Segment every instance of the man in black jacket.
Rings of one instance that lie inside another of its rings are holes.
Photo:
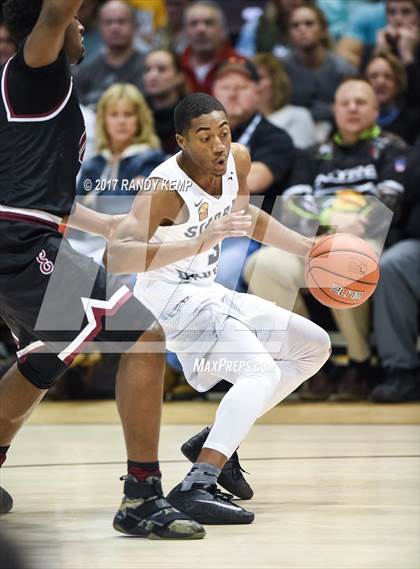
[[[287,200],[282,208],[283,223],[303,233],[308,226],[307,234],[315,234],[318,225],[336,227],[337,231],[358,235],[375,242],[381,247],[392,217],[389,209],[394,209],[403,194],[407,152],[405,143],[397,136],[384,132],[376,125],[378,106],[373,90],[367,82],[357,79],[350,79],[342,83],[336,93],[334,112],[338,130],[331,140],[310,150],[300,152],[289,179],[289,185],[283,195]],[[364,399],[368,393],[368,381],[370,377],[369,314],[369,305],[365,303],[351,310],[332,310],[335,321],[347,344],[349,360],[349,366],[343,368],[336,393],[332,394],[337,384],[336,377],[323,370],[303,385],[300,394],[301,399],[318,400],[327,399],[330,395],[337,400],[353,400]],[[292,309],[304,316],[308,314],[303,296],[295,291],[305,287],[303,261],[266,247],[251,256],[245,267],[245,277],[252,292],[278,304],[285,308]],[[354,204],[357,210],[360,203],[360,214],[347,215],[349,204]],[[366,215],[375,197],[377,206]],[[379,206],[380,202],[385,203],[388,210]]]

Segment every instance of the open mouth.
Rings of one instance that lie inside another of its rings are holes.
[[[226,157],[221,157],[223,158],[220,158],[216,160],[216,164],[221,167],[222,165],[223,167],[226,163]]]

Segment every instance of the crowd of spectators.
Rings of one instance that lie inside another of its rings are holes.
[[[84,0],[78,16],[84,27],[86,57],[72,72],[87,126],[87,152],[78,180],[77,197],[93,209],[118,214],[127,212],[141,184],[134,184],[130,193],[122,188],[123,180],[141,181],[168,156],[178,151],[173,124],[174,107],[187,92],[201,91],[213,94],[224,104],[231,127],[233,140],[248,146],[252,163],[248,182],[254,202],[300,232],[332,231],[336,227],[369,240],[382,254],[380,262],[382,277],[372,301],[350,311],[333,311],[333,321],[347,344],[348,365],[338,367],[332,360],[296,394],[303,400],[364,400],[387,402],[420,400],[420,364],[417,351],[420,291],[420,0],[248,0],[234,22],[226,0]],[[245,238],[224,241],[217,280],[226,286],[241,291],[247,290],[312,318],[324,318],[321,308],[305,301],[303,261]],[[74,245],[100,261],[105,245],[100,239],[75,233],[71,236]],[[0,21],[0,66],[19,48]],[[339,211],[344,195],[352,195],[358,216]],[[0,362],[8,363],[10,345],[0,330]],[[100,181],[99,191],[91,191],[85,180]],[[180,373],[178,362],[172,357],[169,364]]]

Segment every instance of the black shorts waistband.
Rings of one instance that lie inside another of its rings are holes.
[[[44,225],[59,232],[59,224],[51,220],[45,219],[35,214],[33,215],[24,213],[7,211],[0,211],[0,220],[13,221],[20,221]]]

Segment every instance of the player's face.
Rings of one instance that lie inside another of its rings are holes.
[[[230,151],[231,141],[231,134],[227,118],[224,112],[220,111],[213,111],[212,113],[203,115],[192,120],[190,127],[184,136],[177,135],[177,140],[184,154],[197,166],[198,170],[203,171],[207,174],[217,176],[222,176],[226,173],[227,165],[227,159]]]
[[[319,44],[322,38],[322,29],[316,13],[308,7],[302,7],[293,11],[289,24],[289,33],[292,44],[303,49],[307,49]]]
[[[177,71],[174,62],[170,53],[163,51],[155,51],[148,55],[145,60],[143,79],[146,95],[154,96],[163,95],[179,88],[182,82],[183,78],[181,73]]]
[[[70,63],[76,64],[82,61],[85,53],[85,48],[83,44],[83,36],[84,28],[76,17],[71,24],[67,28],[65,36],[64,47],[66,53],[69,59]]]
[[[105,4],[100,13],[99,24],[100,31],[105,44],[112,49],[124,49],[129,47],[133,41],[135,30],[135,23],[133,15],[128,5],[118,0]]]
[[[124,99],[120,99],[114,103],[109,105],[105,114],[105,129],[108,135],[111,146],[112,147],[124,148],[130,145],[138,132],[138,117],[135,109],[132,103]]]
[[[384,59],[379,57],[372,60],[368,66],[366,72],[366,78],[372,86],[374,90],[379,103],[382,105],[387,105],[394,101],[398,93],[396,79],[393,71],[389,63]]]
[[[405,27],[409,28],[420,27],[420,16],[416,8],[412,2],[407,0],[388,0],[386,9],[388,24],[395,28]]]
[[[219,47],[224,38],[224,32],[220,16],[216,10],[210,7],[197,5],[190,8],[186,13],[185,28],[185,33],[193,51],[210,53],[216,51]]]
[[[257,111],[260,101],[260,95],[258,85],[253,81],[241,73],[231,72],[220,78],[215,82],[213,90],[213,95],[222,103],[226,110],[229,119],[237,123],[244,121],[251,117]]]
[[[353,81],[342,84],[336,92],[334,109],[336,122],[339,130],[342,134],[358,134],[371,127],[375,124],[378,113],[378,103],[374,92],[371,86],[364,82],[360,81]]]

